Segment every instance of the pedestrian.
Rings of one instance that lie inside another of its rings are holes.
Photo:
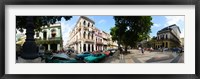
[[[142,54],[144,54],[144,48],[142,46],[141,49]]]
[[[151,46],[150,50],[150,54],[153,50],[153,49]]]
[[[141,50],[141,47],[137,48],[139,49],[139,54]]]

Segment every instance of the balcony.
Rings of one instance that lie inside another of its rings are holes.
[[[103,42],[101,41],[96,41],[96,44],[103,44]]]
[[[52,38],[48,38],[48,40],[62,40],[61,37],[50,37]]]

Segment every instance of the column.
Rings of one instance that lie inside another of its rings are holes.
[[[57,44],[57,50],[60,50],[60,44]]]
[[[81,43],[81,52],[83,52],[83,40]]]
[[[77,46],[78,50],[77,48],[77,53],[80,53],[80,43],[78,43],[78,48]]]
[[[94,51],[96,51],[96,44],[93,45]]]
[[[88,44],[86,44],[86,51],[88,51]]]
[[[48,50],[50,50],[50,44],[48,44]]]
[[[74,44],[74,50],[78,49],[75,47],[78,45]]]
[[[92,44],[90,44],[90,50],[92,53]]]

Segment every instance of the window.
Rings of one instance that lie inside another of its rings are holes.
[[[52,37],[56,37],[56,29],[52,29],[51,32]]]
[[[89,36],[90,38],[90,33],[88,33],[88,39],[90,39]]]
[[[168,39],[168,36],[166,34],[166,39]]]
[[[39,33],[37,31],[36,36],[37,37],[39,37]]]
[[[88,23],[88,28],[90,25],[90,23]]]
[[[86,22],[84,20],[83,25],[86,25]]]
[[[47,32],[45,30],[43,33],[43,38],[46,39],[47,37]]]
[[[93,33],[92,35],[92,40],[93,38]]]
[[[83,38],[85,38],[85,31],[83,34]]]

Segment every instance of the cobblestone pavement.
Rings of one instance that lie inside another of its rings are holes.
[[[104,63],[184,63],[184,54],[180,54],[179,56],[179,54],[166,51],[164,52],[160,52],[152,51],[154,52],[145,51],[143,55],[139,50],[134,49],[136,50],[127,50],[131,52],[130,53],[125,55],[121,55],[121,54],[117,57],[118,56],[107,57],[109,58],[105,59]]]

